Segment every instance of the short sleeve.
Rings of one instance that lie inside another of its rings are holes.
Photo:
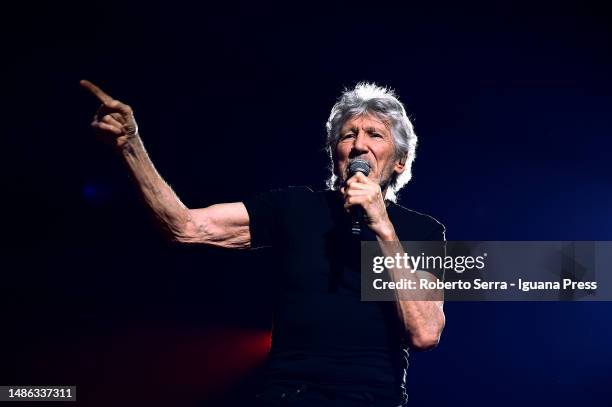
[[[433,230],[425,240],[434,241],[446,241],[446,236],[445,238],[446,230],[446,229],[444,225],[436,221],[436,223],[433,229]]]
[[[249,216],[249,225],[251,244],[251,248],[256,248],[273,246],[278,233],[278,215],[280,211],[281,191],[270,191],[261,193],[243,201]]]
[[[446,229],[443,224],[431,216],[401,207],[399,212],[394,210],[396,232],[399,238],[404,244],[404,248],[407,253],[422,254],[442,259],[441,263],[436,261],[435,266],[428,267],[426,270],[440,280],[444,281],[444,269],[443,265],[446,254]]]
[[[313,193],[308,187],[289,187],[284,189],[279,189],[261,193],[243,201],[249,216],[249,226],[251,238],[251,248],[272,247],[278,244],[289,221],[287,218],[293,216],[291,210],[295,211],[296,203],[302,201],[300,199],[304,193]]]
[[[426,240],[431,242],[429,245],[429,255],[439,256],[443,259],[447,258],[446,257],[446,236],[445,238],[446,229],[444,225],[437,221],[435,221],[435,224],[432,232],[431,232]],[[439,281],[444,281],[445,270],[444,267],[438,267],[429,270]]]

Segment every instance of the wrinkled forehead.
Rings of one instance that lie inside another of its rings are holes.
[[[340,129],[341,133],[353,129],[362,129],[366,131],[391,132],[391,125],[390,120],[375,112],[362,112],[364,113],[354,114],[346,119]]]

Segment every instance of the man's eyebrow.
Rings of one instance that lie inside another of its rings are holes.
[[[375,128],[376,127],[368,127],[364,129],[366,130],[365,131],[369,133],[379,133],[384,134],[384,130]]]

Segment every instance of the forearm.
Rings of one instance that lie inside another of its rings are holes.
[[[435,347],[439,342],[441,334],[445,324],[445,318],[442,306],[442,302],[437,300],[402,300],[397,292],[395,303],[400,320],[407,336],[414,347],[418,349],[425,350]],[[398,281],[405,275],[397,272],[397,270],[389,270],[390,279],[394,281]]]
[[[118,149],[146,205],[152,213],[157,222],[170,237],[177,240],[184,234],[192,221],[189,210],[180,200],[174,192],[158,173],[148,155],[140,137],[136,135]]]
[[[401,291],[394,290],[397,313],[403,329],[406,335],[414,347],[420,349],[430,349],[438,344],[445,322],[441,292],[417,290],[418,295],[426,296],[421,300],[402,298]],[[403,257],[404,250],[392,226],[390,226],[385,232],[377,237],[384,256],[394,257],[398,254]],[[419,281],[426,272],[407,272],[407,270],[389,269],[388,273],[391,280],[396,282],[405,279],[414,281],[415,286],[419,287]]]
[[[144,201],[158,223],[171,239],[185,243],[200,243],[232,248],[248,248],[250,243],[249,217],[243,203],[233,203],[214,205],[206,208],[194,209],[187,208],[155,169],[138,134],[138,127],[131,107],[114,99],[88,80],[83,80],[79,83],[97,98],[101,103],[91,125],[99,136],[114,147],[122,158]]]

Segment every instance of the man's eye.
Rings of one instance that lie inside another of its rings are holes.
[[[342,136],[342,140],[355,136],[354,135],[353,133],[349,133],[347,134],[346,134]]]
[[[377,133],[372,133],[372,136],[375,137],[382,138],[383,136],[381,134]]]

